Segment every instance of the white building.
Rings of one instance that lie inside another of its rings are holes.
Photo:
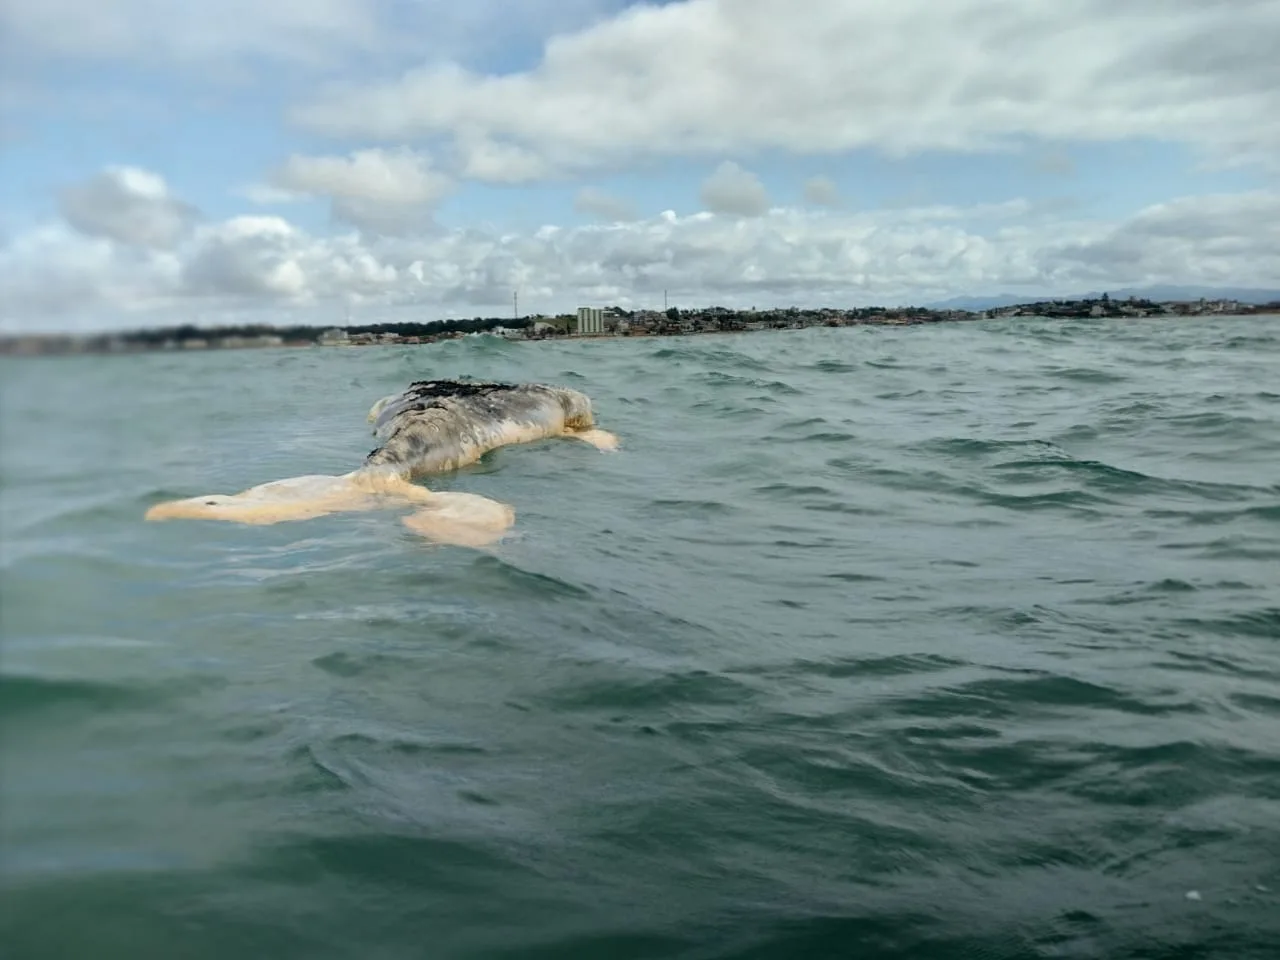
[[[603,334],[603,312],[602,308],[584,307],[579,307],[577,311],[577,334],[582,335]]]

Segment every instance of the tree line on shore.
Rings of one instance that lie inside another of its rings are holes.
[[[1099,297],[1074,300],[1046,300],[980,310],[869,306],[849,308],[772,308],[759,311],[719,307],[656,310],[627,310],[616,306],[605,309],[605,325],[609,332],[625,329],[635,332],[698,332],[784,326],[839,325],[894,322],[922,323],[1027,316],[1054,318],[1184,316],[1211,313],[1280,313],[1280,303],[1244,304],[1234,301],[1159,302],[1131,297],[1121,301],[1103,294]],[[572,333],[576,317],[566,316],[483,317],[329,325],[277,325],[258,323],[205,327],[191,324],[79,335],[33,335],[0,336],[0,353],[111,352],[213,346],[301,346],[334,342],[429,342],[455,336],[503,329],[520,330],[536,327],[539,335]]]
[[[280,326],[263,324],[247,324],[200,328],[190,323],[173,327],[153,328],[101,335],[128,343],[148,347],[159,347],[168,342],[180,343],[193,340],[232,339],[252,339],[277,336],[287,343],[317,342],[330,327],[303,325]],[[338,328],[349,334],[369,333],[375,335],[390,333],[406,337],[437,337],[445,334],[485,332],[499,327],[522,328],[534,322],[527,318],[476,318],[353,324],[343,324]]]

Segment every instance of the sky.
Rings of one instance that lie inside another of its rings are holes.
[[[179,323],[329,323],[510,315],[567,312],[578,306],[726,306],[899,305],[994,293],[1039,296],[1162,284],[1280,288],[1280,0],[676,0],[220,0],[0,0],[0,331],[82,331]]]

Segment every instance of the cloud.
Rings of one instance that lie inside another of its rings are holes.
[[[1118,221],[1065,220],[1024,200],[973,207],[939,205],[850,212],[777,207],[753,218],[702,212],[682,217],[670,212],[646,219],[508,233],[476,228],[442,230],[420,235],[312,234],[278,216],[243,216],[201,224],[186,232],[172,248],[143,247],[55,224],[12,236],[0,250],[0,324],[5,330],[73,327],[107,322],[174,323],[193,316],[324,321],[342,301],[361,304],[366,318],[410,309],[414,316],[505,312],[514,288],[529,311],[567,310],[585,299],[638,307],[659,304],[665,288],[685,302],[739,305],[913,303],[996,290],[1034,296],[1153,283],[1272,286],[1280,256],[1280,191],[1189,197],[1154,205]]]
[[[509,142],[502,142],[483,136],[464,134],[456,141],[455,150],[460,176],[476,181],[505,184],[519,184],[548,178],[554,174],[554,168],[545,158],[534,152]]]
[[[597,188],[588,186],[581,189],[576,196],[574,202],[574,210],[606,222],[617,221],[628,221],[635,218],[635,211],[632,205],[626,201],[611,195]]]
[[[59,195],[59,211],[69,224],[87,235],[104,237],[130,246],[160,248],[172,247],[198,217],[196,209],[172,196],[165,181],[157,175],[134,167],[112,166],[83,183],[64,188]]]
[[[196,241],[182,270],[182,290],[186,294],[260,298],[266,300],[301,296],[309,283],[306,269],[300,261],[297,230],[278,217],[238,217],[207,229]]]
[[[217,5],[156,3],[152,0],[45,0],[0,3],[0,27],[9,39],[8,49],[21,51],[23,57],[142,61],[207,61],[236,56],[318,61],[346,50],[373,50],[383,35],[378,22],[378,5],[354,0],[225,0]]]
[[[298,197],[324,197],[332,200],[333,218],[364,229],[386,232],[397,232],[421,225],[428,220],[433,206],[452,191],[453,183],[450,177],[434,169],[426,155],[403,148],[396,150],[365,149],[346,156],[292,156],[268,177],[266,186],[248,190],[257,199],[270,203]]]
[[[406,286],[401,271],[393,261],[404,262],[404,256],[378,257],[377,248],[355,234],[332,237],[315,237],[277,217],[242,216],[205,228],[195,235],[186,253],[180,276],[180,296],[217,306],[238,308],[303,306],[393,294]]]
[[[267,185],[255,183],[231,190],[232,195],[241,197],[259,205],[277,205],[295,203],[308,199],[306,194]]]
[[[1131,218],[1086,239],[1064,243],[1042,261],[1046,276],[1065,276],[1084,283],[1109,282],[1121,276],[1126,284],[1184,283],[1238,285],[1242,277],[1265,288],[1276,285],[1280,260],[1280,194],[1264,191],[1182,199],[1150,206]]]
[[[7,332],[49,329],[69,329],[101,322],[98,310],[118,304],[135,304],[157,307],[163,305],[176,277],[177,262],[171,255],[129,247],[98,237],[89,237],[62,224],[52,224],[14,236],[0,250],[0,330]]]
[[[1074,176],[1077,171],[1076,163],[1066,151],[1061,149],[1047,149],[1040,152],[1035,156],[1033,166],[1037,172],[1050,175],[1064,177]]]
[[[841,201],[838,188],[831,179],[821,176],[816,176],[808,179],[804,185],[804,200],[811,205],[833,207],[839,205]]]
[[[1007,0],[897,0],[810,0],[799,7],[787,0],[689,0],[657,6],[640,5],[547,42],[540,62],[526,71],[490,75],[439,62],[417,67],[392,80],[327,90],[293,113],[298,123],[334,136],[494,142],[538,156],[549,170],[591,170],[648,155],[743,155],[757,149],[816,155],[870,147],[887,153],[1021,149],[1028,140],[1076,141],[1167,140],[1203,147],[1223,162],[1268,161],[1280,156],[1280,60],[1269,52],[1280,32],[1280,4],[1267,0],[1207,4],[1196,0],[1085,0],[1055,4]]]
[[[734,162],[725,161],[702,183],[699,196],[706,209],[714,213],[751,217],[762,215],[769,209],[769,197],[763,185],[756,175],[744,169]]]
[[[266,61],[328,73],[359,64],[381,69],[417,58],[479,57],[513,43],[526,43],[553,32],[576,28],[593,21],[603,11],[616,8],[621,0],[472,0],[464,4],[451,0],[224,0],[216,5],[135,0],[10,0],[0,3],[0,35],[6,38],[6,56],[24,62],[117,62],[178,67],[208,78],[211,67],[252,66]]]

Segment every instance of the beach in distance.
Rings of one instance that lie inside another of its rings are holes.
[[[535,346],[492,335],[362,349],[159,349],[0,359],[0,850],[0,943],[6,959],[174,960],[378,958],[736,960],[855,957],[871,960],[1274,960],[1280,929],[1280,330],[1273,315],[1092,316],[986,316],[955,323],[806,324],[741,336],[559,336]],[[433,544],[404,526],[395,507],[263,525],[142,519],[154,504],[283,478],[353,471],[377,444],[366,416],[376,400],[436,377],[565,385],[590,396],[597,425],[620,438],[616,453],[560,438],[509,446],[421,485],[511,504],[516,520],[504,538],[478,547]]]

